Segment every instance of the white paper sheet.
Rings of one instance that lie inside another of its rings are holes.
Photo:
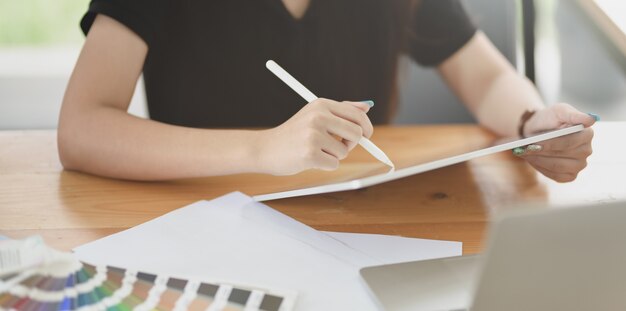
[[[354,249],[363,253],[383,264],[396,263],[419,260],[435,259],[449,256],[442,256],[456,249],[458,252],[453,256],[458,256],[462,255],[462,242],[456,242],[420,239],[394,236],[370,234],[342,233],[334,232],[324,232]]]
[[[295,290],[299,293],[295,310],[375,310],[375,306],[359,279],[358,269],[364,266],[441,257],[459,256],[463,250],[459,242],[434,241],[364,234],[328,233],[317,231],[239,193],[233,193],[212,201],[200,201],[133,228],[76,248],[75,252],[81,260],[97,264],[106,264],[178,276],[261,286],[270,288]]]

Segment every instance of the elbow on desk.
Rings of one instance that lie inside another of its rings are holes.
[[[76,153],[75,149],[73,145],[76,144],[75,139],[72,134],[73,129],[68,125],[60,122],[57,132],[57,141],[58,155],[61,163],[65,170],[78,170],[78,156],[74,153]]]
[[[78,171],[87,171],[89,163],[90,157],[88,154],[88,144],[84,143],[84,140],[93,140],[92,136],[87,138],[85,129],[79,122],[75,121],[69,122],[61,118],[57,131],[57,146],[59,159],[64,169]]]

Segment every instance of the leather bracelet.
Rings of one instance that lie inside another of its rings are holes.
[[[521,138],[525,138],[526,137],[524,134],[524,129],[527,122],[536,112],[535,110],[526,110],[521,116],[518,128],[518,133]]]

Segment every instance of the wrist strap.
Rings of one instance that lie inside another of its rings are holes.
[[[536,112],[535,110],[526,110],[521,116],[518,128],[518,133],[520,137],[524,138],[526,137],[524,134],[524,129],[527,122]]]

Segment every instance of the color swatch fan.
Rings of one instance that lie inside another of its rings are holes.
[[[272,291],[265,289],[222,283],[201,281],[160,275],[107,266],[94,266],[77,261],[71,254],[57,252],[46,247],[40,238],[34,237],[22,241],[6,240],[0,241],[0,310],[195,310],[252,310],[285,311],[292,310],[295,300],[295,293],[284,291]]]

